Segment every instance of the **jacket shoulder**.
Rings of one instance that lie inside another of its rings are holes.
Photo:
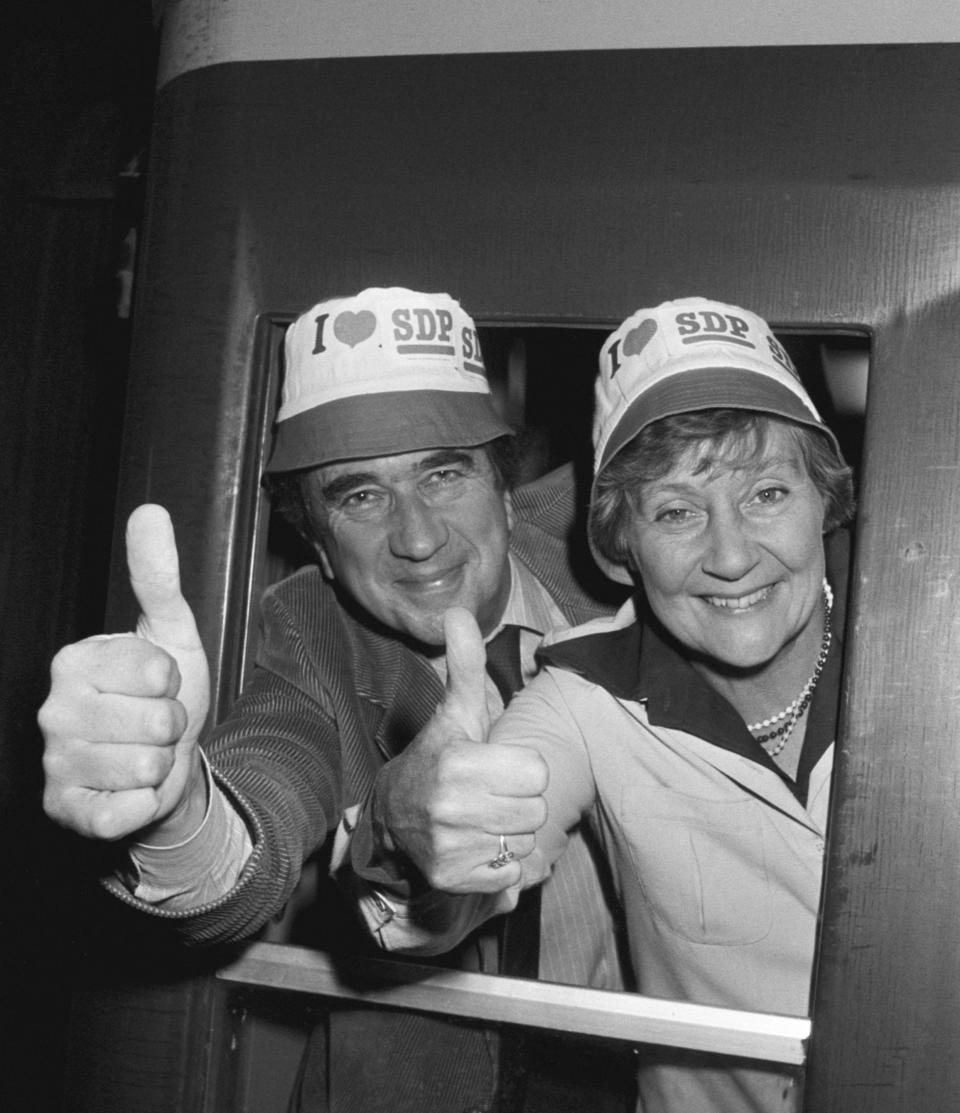
[[[579,623],[616,608],[628,594],[628,589],[607,579],[593,560],[587,544],[586,521],[590,482],[569,463],[515,490],[512,497],[516,521],[511,540],[511,549],[548,590],[570,621]]]
[[[332,691],[345,691],[388,705],[399,700],[404,687],[428,694],[427,717],[432,713],[443,691],[436,674],[427,661],[391,632],[383,628],[335,591],[316,566],[305,567],[270,586],[261,599],[262,634],[258,663],[281,673],[292,659],[305,659],[318,683]]]
[[[568,463],[534,480],[515,489],[512,496],[514,508],[518,519],[560,540],[566,540],[578,519],[585,516],[586,499],[578,476],[572,464]]]

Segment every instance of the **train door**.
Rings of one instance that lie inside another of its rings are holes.
[[[150,224],[140,280],[119,512],[148,499],[168,505],[179,531],[184,581],[212,659],[218,714],[231,701],[243,670],[257,577],[255,553],[267,536],[256,467],[269,423],[268,348],[290,315],[321,296],[376,283],[447,289],[490,327],[589,329],[613,324],[640,305],[696,293],[756,308],[787,336],[854,337],[870,368],[844,709],[807,1076],[807,1108],[822,1113],[904,1113],[939,1108],[960,1082],[951,1039],[958,1008],[957,724],[953,676],[958,654],[954,599],[959,559],[951,540],[956,509],[960,171],[955,114],[960,47],[910,46],[612,49],[325,58],[235,56],[176,71],[159,90],[151,165]],[[74,1110],[256,1108],[244,1071],[263,1069],[255,1048],[226,1079],[219,1069],[248,1016],[214,978],[210,957],[193,968],[161,951],[154,966],[117,983],[98,978],[78,1000],[77,1016],[86,1021],[105,1000],[115,1008],[78,1046]],[[129,626],[131,614],[119,546],[112,591],[111,627]]]

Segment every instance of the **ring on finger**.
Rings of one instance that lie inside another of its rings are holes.
[[[515,858],[515,853],[508,848],[505,837],[502,833],[499,837],[499,852],[495,858],[491,860],[488,864],[491,869],[498,869],[503,867]]]

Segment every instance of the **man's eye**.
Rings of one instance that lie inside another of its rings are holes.
[[[429,486],[436,487],[443,487],[451,484],[462,478],[462,472],[458,469],[450,467],[435,470],[429,473],[426,481]]]
[[[356,512],[369,510],[375,507],[377,503],[377,497],[376,492],[369,490],[357,490],[344,495],[338,502],[338,509]]]

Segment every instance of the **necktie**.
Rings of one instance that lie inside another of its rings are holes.
[[[506,625],[486,645],[487,662],[486,666],[488,674],[494,682],[506,706],[512,697],[523,685],[520,658],[520,627],[513,625]]]
[[[516,909],[504,919],[501,933],[499,971],[502,975],[535,979],[539,974],[540,886],[523,891]],[[506,707],[512,696],[523,686],[520,658],[520,627],[506,624],[487,644],[487,671],[497,687]]]
[[[541,902],[540,886],[523,891],[514,911],[501,918],[498,926],[499,946],[498,970],[501,975],[537,979],[539,970],[540,906]],[[516,1028],[506,1036],[500,1048],[500,1066],[497,1107],[498,1113],[521,1113],[524,1103],[529,1066],[527,1032]],[[506,707],[512,697],[523,685],[520,652],[520,627],[506,624],[486,645],[488,674],[496,686]]]

